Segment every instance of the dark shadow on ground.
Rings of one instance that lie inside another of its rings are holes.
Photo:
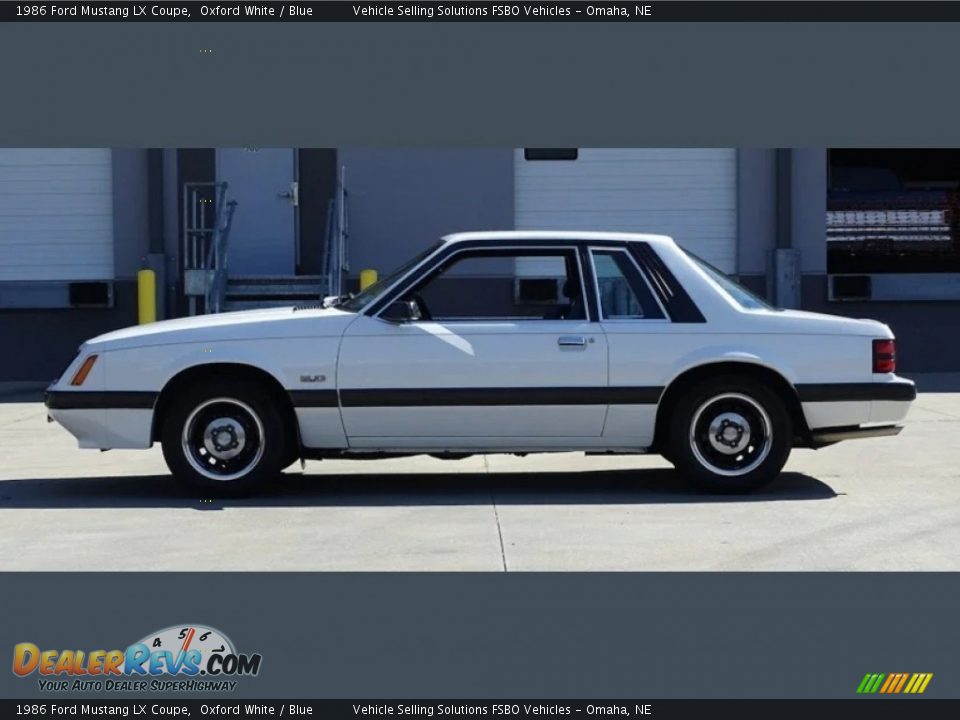
[[[168,475],[51,479],[0,480],[0,509],[63,508],[194,508],[198,510],[217,510],[229,507],[306,507],[447,506],[489,504],[493,498],[499,505],[554,505],[714,503],[721,502],[748,503],[778,501],[824,500],[836,497],[834,490],[820,480],[804,474],[787,472],[761,491],[746,495],[709,495],[690,489],[672,469],[617,470],[574,472],[498,473],[366,474],[327,476],[320,474],[284,474],[276,484],[260,495],[238,499],[204,499],[184,493]]]

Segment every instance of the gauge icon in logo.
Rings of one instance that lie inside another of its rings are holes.
[[[206,668],[211,667],[215,655],[221,665],[225,658],[237,655],[233,644],[225,634],[208,626],[196,624],[185,624],[168,627],[144,637],[137,645],[147,651],[127,655],[126,673],[156,674],[157,657],[163,657],[166,672],[170,674],[206,674]]]

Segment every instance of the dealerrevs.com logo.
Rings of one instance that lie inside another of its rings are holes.
[[[13,673],[22,678],[36,676],[41,691],[57,692],[72,691],[232,691],[237,687],[239,677],[258,675],[263,657],[259,653],[247,654],[237,652],[232,642],[218,630],[202,625],[186,624],[179,626],[172,626],[151,634],[123,649],[43,649],[34,643],[22,642],[15,645],[13,655]]]

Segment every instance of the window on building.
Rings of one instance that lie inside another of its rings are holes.
[[[582,280],[575,250],[468,251],[455,255],[405,296],[404,300],[416,301],[423,320],[445,321],[466,320],[586,320],[586,310]]]
[[[524,158],[528,161],[572,161],[578,159],[578,148],[524,148]]]
[[[863,274],[960,273],[960,149],[835,149],[828,152],[827,226],[827,272],[836,275]]]
[[[641,272],[625,250],[599,250],[591,252],[597,280],[602,318],[607,319],[660,319],[664,316]]]

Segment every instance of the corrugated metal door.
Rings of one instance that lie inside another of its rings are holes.
[[[113,278],[113,207],[111,150],[85,148],[81,149],[0,149],[0,281],[63,280],[107,280]]]
[[[737,225],[736,192],[736,149],[660,149],[656,148],[600,149],[580,148],[576,160],[526,160],[522,149],[515,151],[515,220],[517,229],[563,229],[660,233],[673,236],[676,241],[726,272],[736,271],[736,235]]]

